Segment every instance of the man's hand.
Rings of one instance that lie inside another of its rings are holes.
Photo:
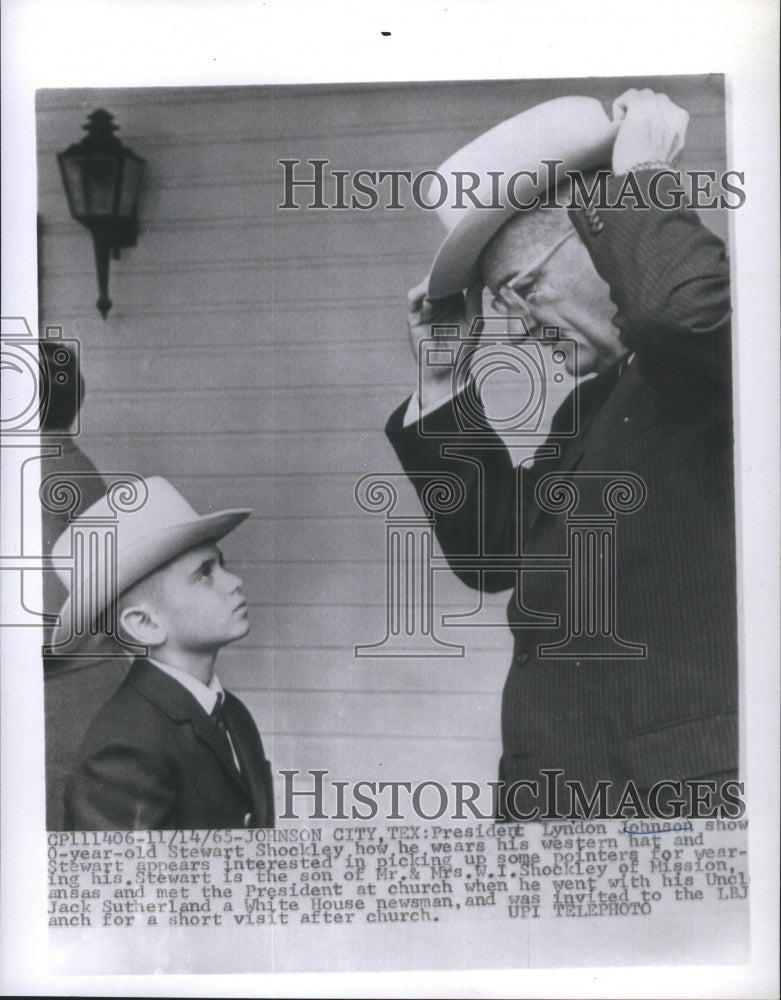
[[[428,276],[407,293],[408,315],[408,329],[411,345],[416,362],[420,359],[420,342],[432,337],[432,326],[437,325],[454,327],[453,336],[437,337],[444,350],[452,349],[454,359],[463,343],[460,338],[465,336],[473,319],[482,312],[482,285],[472,286],[465,296],[461,293],[435,300],[427,298]],[[422,409],[452,393],[453,367],[446,365],[423,365],[420,374],[420,404]]]
[[[642,90],[630,89],[616,99],[613,104],[613,122],[621,122],[614,145],[612,166],[614,174],[621,175],[643,163],[672,164],[684,147],[689,115],[685,110],[676,105],[664,94],[658,94],[649,89]]]

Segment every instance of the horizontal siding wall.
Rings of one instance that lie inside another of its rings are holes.
[[[219,672],[255,714],[275,768],[327,768],[335,779],[492,780],[500,753],[499,702],[511,644],[506,628],[440,630],[446,639],[467,646],[463,659],[355,659],[353,646],[378,641],[384,633],[384,527],[382,518],[363,513],[354,500],[355,483],[365,474],[399,470],[382,430],[389,413],[414,387],[415,369],[405,338],[405,291],[427,272],[442,233],[433,214],[420,211],[282,211],[282,158],[329,159],[331,169],[429,169],[495,122],[559,93],[591,94],[610,106],[627,81],[585,80],[386,86],[41,91],[38,100],[41,320],[80,340],[86,389],[80,444],[100,470],[162,474],[174,481],[200,511],[249,504],[254,516],[223,544],[229,560],[243,577],[254,623],[249,637],[222,653]],[[138,244],[110,266],[113,309],[104,323],[95,310],[96,281],[89,236],[68,215],[54,155],[78,138],[86,115],[100,106],[114,113],[122,140],[147,161]],[[666,91],[692,114],[683,167],[725,169],[722,79],[679,78],[638,82]],[[438,612],[468,612],[478,599],[447,572],[435,574]],[[402,482],[398,510],[419,511],[412,489]],[[713,213],[705,220],[725,235],[724,213]],[[501,622],[504,594],[487,599]],[[71,723],[74,740],[88,720]]]

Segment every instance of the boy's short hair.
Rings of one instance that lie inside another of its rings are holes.
[[[162,567],[148,575],[121,593],[116,600],[116,609],[118,617],[128,608],[147,601],[155,602],[159,599],[162,592],[162,586],[160,576],[161,570],[166,567]]]

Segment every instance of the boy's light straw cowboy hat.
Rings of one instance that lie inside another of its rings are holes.
[[[454,153],[437,170],[447,183],[448,197],[436,211],[448,233],[436,256],[429,279],[428,297],[439,298],[462,291],[480,279],[478,258],[495,233],[518,210],[507,198],[507,182],[519,171],[537,171],[537,184],[527,174],[517,178],[512,187],[517,203],[526,204],[545,193],[549,173],[542,160],[558,160],[557,177],[563,181],[565,171],[584,170],[608,164],[619,124],[610,121],[599,101],[591,97],[569,96],[548,101],[531,108],[497,125]],[[454,172],[470,171],[480,176],[474,194],[484,206],[498,200],[502,205],[496,208],[477,208],[466,196],[462,200],[465,207],[454,207]],[[432,179],[426,198],[428,205],[438,201],[440,183]],[[492,179],[489,172],[500,172],[497,200],[492,198]]]
[[[142,579],[197,545],[222,538],[248,517],[250,509],[231,509],[200,516],[171,483],[161,477],[151,477],[144,480],[147,496],[138,509],[124,510],[110,506],[106,495],[81,513],[55,543],[52,552],[53,560],[73,558],[76,554],[71,552],[73,526],[85,528],[91,523],[116,524],[116,559],[111,568],[103,543],[90,550],[90,559],[81,560],[82,572],[76,582],[81,600],[85,601],[84,620],[92,624],[109,603]],[[74,598],[73,587],[74,570],[57,566],[57,572],[69,594],[60,613],[60,622],[53,634],[51,646],[61,645],[70,637]],[[68,651],[75,648],[74,643],[68,643]]]

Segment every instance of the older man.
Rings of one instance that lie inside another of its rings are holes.
[[[506,212],[498,230],[476,214],[454,221],[428,280],[409,293],[409,328],[415,349],[434,324],[462,326],[477,313],[484,285],[502,311],[522,318],[533,337],[552,327],[578,347],[567,362],[572,374],[587,376],[577,388],[577,431],[569,440],[556,435],[574,400],[566,400],[537,459],[517,472],[499,438],[483,432],[480,442],[464,436],[458,386],[446,365],[421,370],[420,393],[391,416],[386,433],[418,490],[425,488],[425,474],[455,473],[465,485],[466,500],[459,509],[436,519],[438,541],[464,583],[492,591],[514,587],[507,614],[516,646],[503,695],[501,776],[507,783],[540,780],[541,772],[557,770],[592,791],[600,781],[613,782],[614,800],[629,781],[645,793],[658,782],[691,779],[718,781],[736,776],[738,764],[735,545],[731,441],[729,272],[724,246],[688,207],[665,210],[644,199],[651,207],[568,210],[556,207]],[[533,110],[504,124],[466,148],[476,160],[515,156],[514,169],[528,171],[544,196],[542,161],[554,158],[585,172],[613,156],[607,203],[613,205],[628,173],[642,194],[683,148],[688,115],[663,95],[630,90],[614,103],[612,123],[597,107],[591,127],[575,101],[572,128],[595,133],[567,148],[567,104]],[[588,504],[598,504],[609,478],[629,475],[646,495],[618,524],[614,550],[593,553],[592,605],[616,617],[584,636],[583,656],[572,650],[572,576],[544,558],[569,554],[566,517],[541,499],[540,486],[548,472],[571,478]],[[598,575],[614,559],[614,580]],[[595,593],[604,578],[614,594]],[[493,572],[474,572],[481,559]]]

